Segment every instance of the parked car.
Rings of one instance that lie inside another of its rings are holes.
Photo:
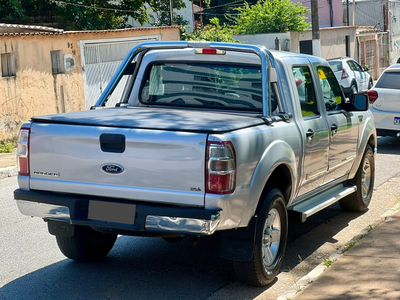
[[[347,98],[348,97],[359,92],[365,92],[370,89],[373,85],[373,81],[369,73],[367,73],[369,67],[361,67],[361,65],[353,59],[346,57],[342,58],[327,60],[333,70],[338,81]]]
[[[400,95],[400,64],[394,64],[386,69],[381,75],[372,89],[367,92],[370,100],[370,109],[373,113],[377,130],[377,134],[381,136],[400,136],[400,101],[399,103]]]

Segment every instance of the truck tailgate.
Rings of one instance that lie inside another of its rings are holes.
[[[42,190],[81,194],[164,203],[200,206],[204,206],[205,164],[205,152],[207,133],[202,133],[126,128],[116,128],[100,126],[85,126],[69,124],[45,123],[33,123],[31,129],[30,152],[30,188],[36,190]]]

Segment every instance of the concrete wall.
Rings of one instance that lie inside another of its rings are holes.
[[[358,54],[356,44],[356,27],[351,26],[349,27],[338,27],[322,28],[320,29],[321,49],[321,56],[326,59],[346,56],[346,45],[345,47],[346,36],[349,36],[350,54],[352,58],[358,59]],[[297,32],[283,33],[260,34],[254,35],[244,35],[232,36],[236,39],[246,43],[263,45],[270,49],[275,49],[275,40],[276,38],[280,39],[281,46],[281,50],[294,52],[296,53],[300,53],[300,41],[312,40],[312,32],[309,30],[302,33]]]
[[[335,58],[339,57],[346,56],[346,36],[349,36],[350,57],[358,59],[358,53],[356,45],[356,27],[352,26],[349,27],[338,27],[322,28],[320,29],[321,51],[321,57],[325,59]],[[299,53],[300,51],[300,41],[312,40],[312,34],[311,30],[301,33],[295,32],[291,32],[291,51]]]
[[[276,49],[275,46],[275,40],[278,38],[280,42],[281,50],[288,51],[290,51],[291,47],[290,48],[290,43],[286,42],[289,40],[290,42],[291,34],[288,32],[284,33],[276,33],[266,34],[244,35],[237,35],[231,36],[235,39],[243,42],[249,44],[262,45],[269,49]]]
[[[15,53],[16,76],[10,77],[0,77],[0,140],[11,138],[15,137],[20,127],[24,122],[29,120],[32,116],[65,112],[77,111],[85,109],[84,90],[83,84],[80,47],[78,45],[80,40],[111,39],[134,37],[143,37],[151,35],[161,35],[161,40],[179,40],[179,27],[162,27],[158,28],[145,28],[124,30],[106,31],[66,32],[59,34],[0,34],[0,53]],[[52,74],[51,56],[49,51],[61,50],[64,55],[70,54],[75,60],[76,65],[74,69],[61,74]]]

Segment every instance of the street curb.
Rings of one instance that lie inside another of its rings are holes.
[[[9,177],[16,176],[18,174],[17,167],[15,166],[12,167],[0,168],[0,179],[6,178]]]
[[[361,230],[359,234],[355,236],[343,246],[336,251],[336,252],[329,256],[328,260],[333,263],[340,258],[343,257],[343,254],[362,239],[363,237],[367,235],[373,230],[380,225],[391,218],[395,213],[399,212],[400,208],[400,203],[396,203],[393,207],[383,214],[375,221],[372,224]],[[276,300],[285,300],[294,298],[297,294],[303,291],[306,287],[317,279],[328,267],[322,263],[317,266],[311,271],[307,274],[301,278],[295,283],[286,291],[283,294],[276,298]]]

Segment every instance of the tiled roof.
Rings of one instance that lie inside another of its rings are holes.
[[[3,24],[0,23],[0,36],[15,36],[38,35],[60,35],[83,34],[100,34],[108,32],[116,32],[139,31],[147,31],[157,29],[165,29],[180,28],[180,26],[172,26],[150,27],[143,27],[122,29],[108,30],[99,30],[77,31],[65,31],[61,29],[57,29],[48,27],[36,26],[23,25]],[[18,26],[22,26],[26,31],[14,32],[16,31],[6,32],[2,28],[22,28]],[[43,30],[47,29],[47,31]],[[2,26],[7,25],[4,27]]]
[[[26,25],[16,24],[12,24],[0,23],[0,33],[23,33],[44,32],[50,32],[55,33],[53,32],[61,33],[65,30],[59,29],[50,27],[42,26]]]

